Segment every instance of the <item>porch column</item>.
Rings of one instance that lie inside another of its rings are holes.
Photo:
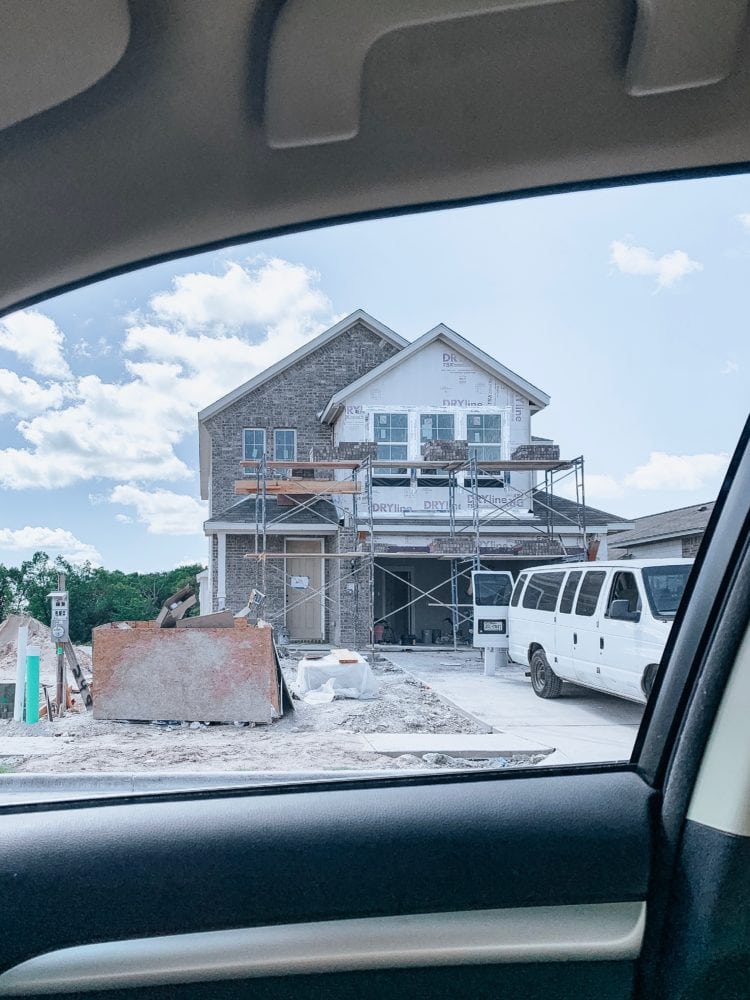
[[[218,610],[224,610],[226,606],[226,532],[221,531],[217,533],[217,598]]]
[[[207,564],[208,570],[208,597],[207,602],[210,613],[214,611],[214,600],[216,592],[216,575],[214,571],[213,554],[213,542],[214,536],[213,533],[207,536],[208,548],[208,560]]]

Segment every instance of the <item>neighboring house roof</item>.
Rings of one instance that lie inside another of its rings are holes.
[[[386,374],[431,343],[437,340],[441,340],[475,362],[479,366],[498,379],[509,385],[530,400],[535,410],[540,410],[549,404],[550,396],[509,369],[451,329],[443,324],[439,324],[384,362],[372,369],[357,380],[334,394],[321,414],[321,421],[330,422],[336,419],[347,398],[376,379]]]
[[[291,525],[312,524],[334,529],[338,524],[340,515],[336,507],[329,501],[321,499],[311,504],[295,506],[278,505],[276,498],[268,497],[266,501],[266,524],[277,522]],[[254,526],[256,522],[255,506],[257,498],[249,496],[203,523],[205,529],[215,529],[220,525]]]
[[[198,413],[199,431],[199,457],[201,496],[205,499],[208,494],[208,480],[210,473],[210,436],[204,424],[207,419],[219,413],[250,392],[258,388],[272,378],[345,332],[358,323],[362,323],[400,350],[409,344],[406,340],[362,309],[358,309],[295,351],[288,355],[203,409]]]
[[[713,501],[646,516],[634,519],[634,526],[632,530],[619,532],[611,537],[611,544],[619,549],[624,549],[657,541],[673,539],[702,533],[705,529],[714,506]]]
[[[585,525],[587,530],[594,527],[612,525],[628,526],[634,522],[620,516],[587,505],[583,506],[572,500],[556,495],[551,495],[541,490],[537,490],[534,494],[532,509],[536,519],[546,523],[547,509],[552,508],[552,523],[557,526],[578,524],[579,509],[585,516]]]

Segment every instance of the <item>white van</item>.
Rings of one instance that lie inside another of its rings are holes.
[[[549,565],[523,571],[516,582],[509,607],[509,655],[516,662],[529,664],[533,689],[542,699],[560,696],[563,680],[643,703],[650,693],[661,656],[692,565],[691,559],[652,559]]]

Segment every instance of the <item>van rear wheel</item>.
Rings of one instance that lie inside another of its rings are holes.
[[[558,697],[561,693],[563,684],[562,680],[553,672],[542,649],[538,649],[532,655],[530,667],[531,681],[534,692],[541,698],[550,699]]]

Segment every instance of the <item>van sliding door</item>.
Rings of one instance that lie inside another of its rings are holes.
[[[607,574],[606,570],[590,570],[585,573],[580,585],[571,622],[573,630],[573,666],[575,677],[582,682],[593,687],[601,687],[601,644],[603,640],[600,628],[600,597]]]

